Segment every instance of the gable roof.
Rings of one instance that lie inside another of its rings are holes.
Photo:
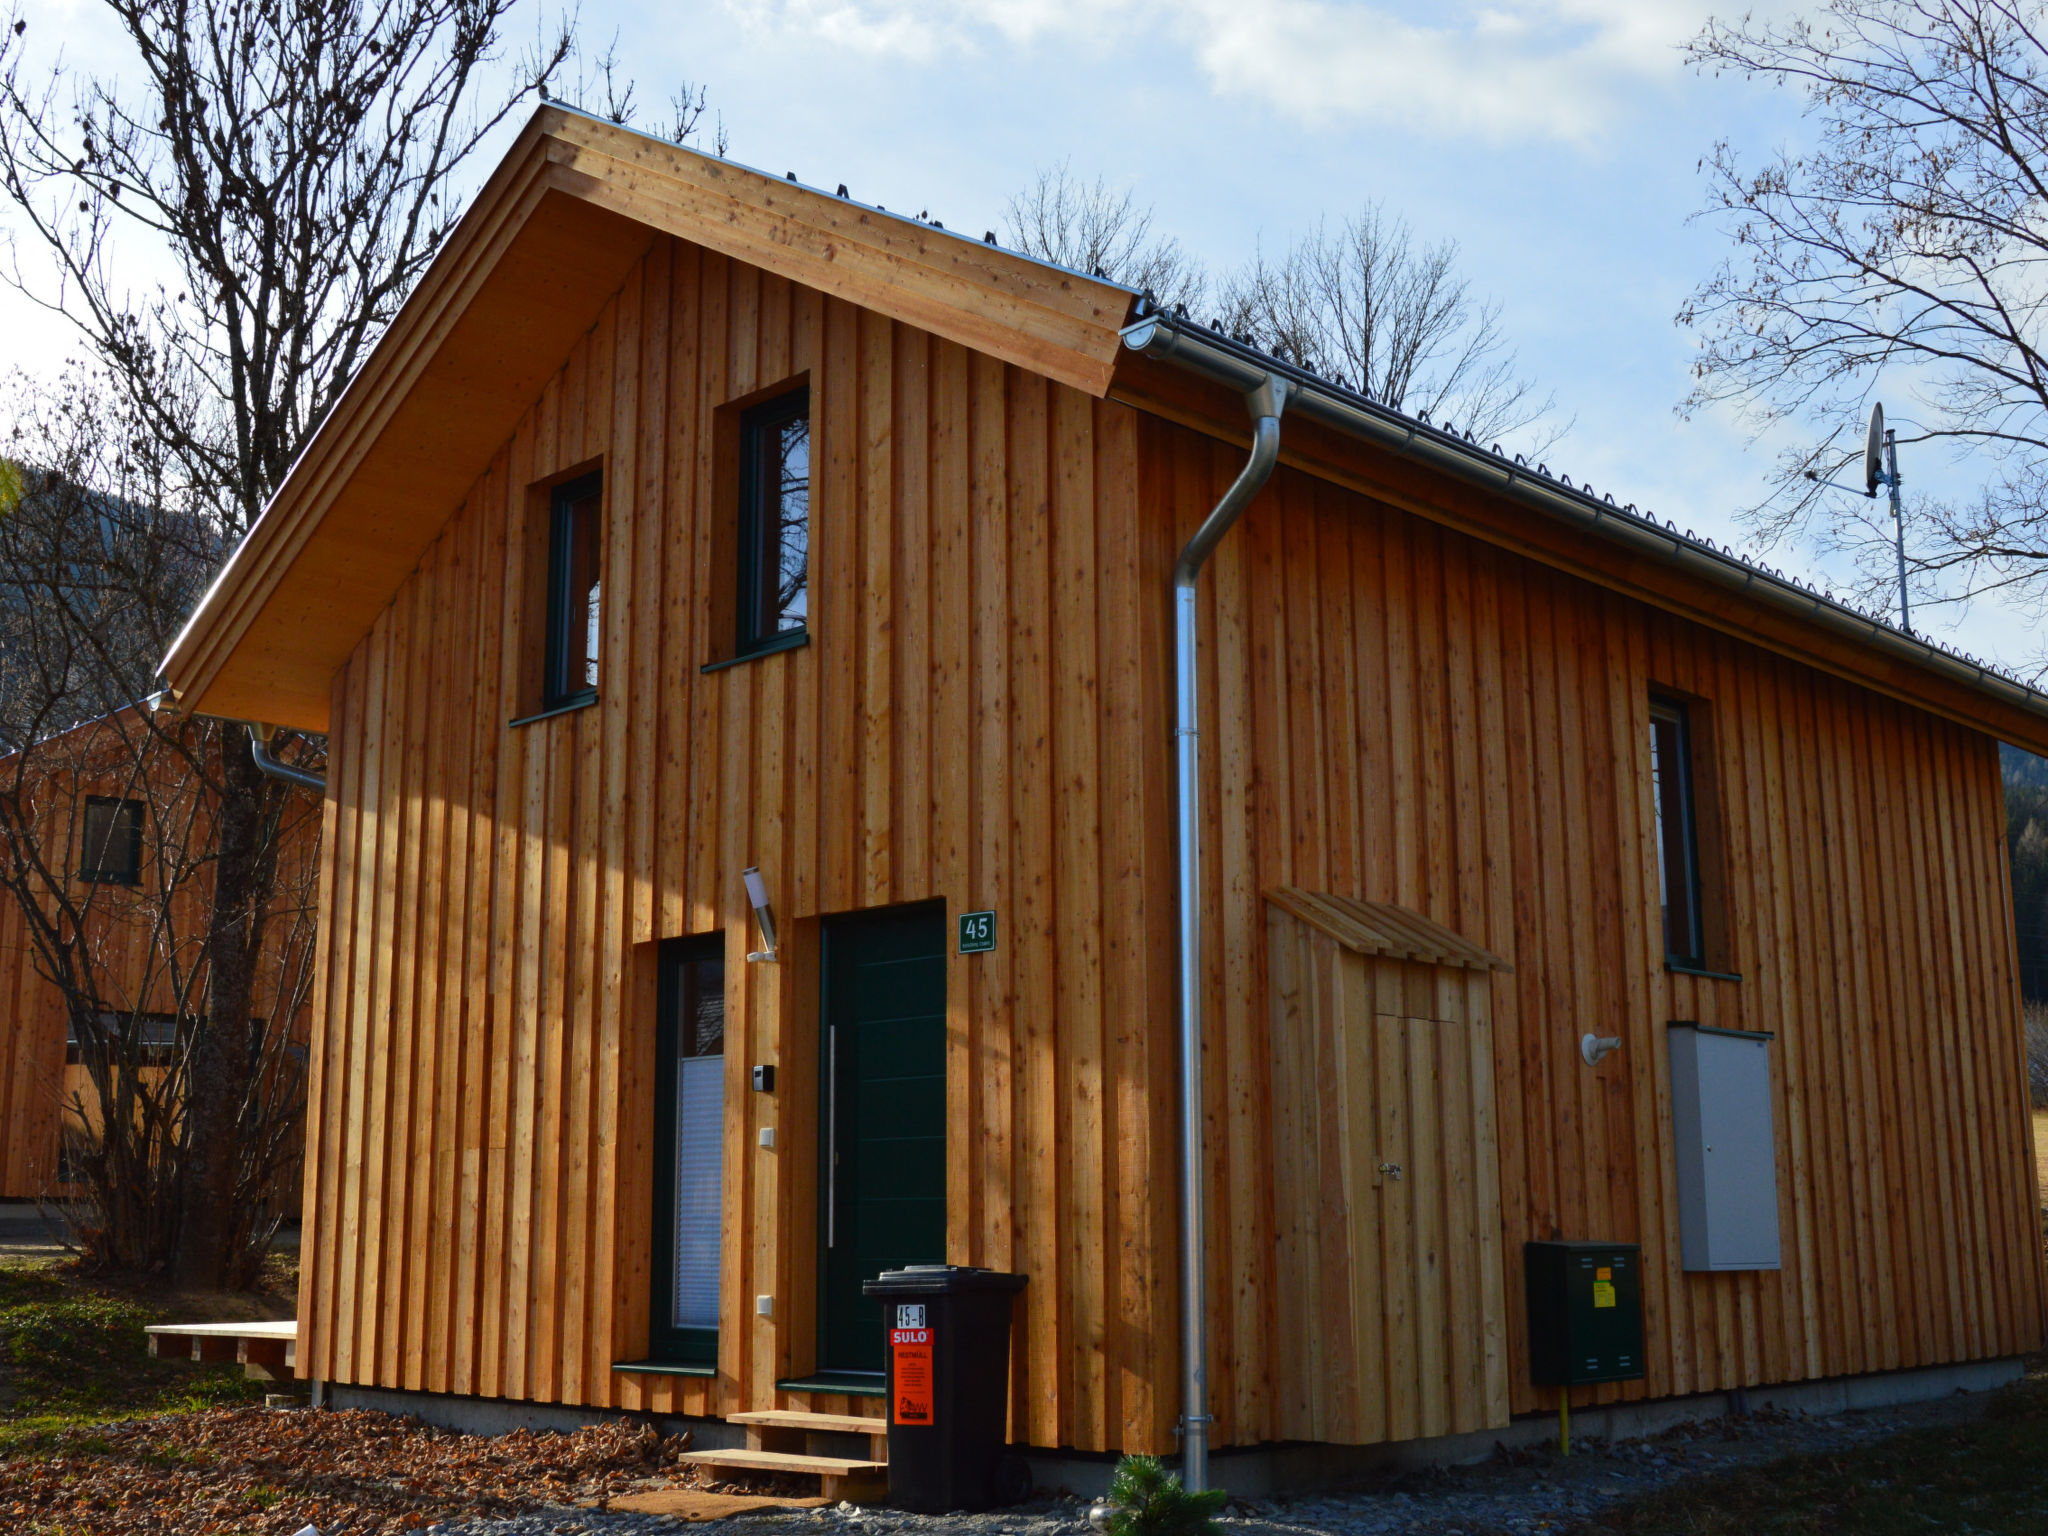
[[[1296,386],[1282,460],[2003,738],[2048,752],[2048,697],[2025,683],[1625,507],[1362,396],[1244,344],[1150,308],[1136,291],[549,104],[539,107],[190,619],[161,667],[182,709],[325,732],[333,677],[424,554],[556,368],[656,239],[668,233],[1100,397],[1111,397],[1232,442],[1248,427],[1235,395],[1257,377],[1278,373]],[[1451,511],[1445,478],[1472,486],[1495,510],[1478,517]],[[1422,491],[1361,466],[1412,460],[1431,477]],[[1163,383],[1161,373],[1184,371],[1206,398]],[[1558,536],[1591,538],[1597,558],[1559,546]]]
[[[659,234],[669,233],[1102,397],[1108,388],[1133,291],[549,104],[537,110],[179,635],[161,669],[186,710],[326,731],[332,680],[563,358]]]

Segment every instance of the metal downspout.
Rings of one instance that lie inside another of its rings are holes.
[[[1206,1394],[1205,1204],[1203,1178],[1202,994],[1199,763],[1197,717],[1197,579],[1204,563],[1272,473],[1279,451],[1281,418],[1289,387],[1287,380],[1267,374],[1244,395],[1255,423],[1251,455],[1240,474],[1184,548],[1174,569],[1176,652],[1179,891],[1179,948],[1183,1374],[1182,1477],[1185,1488],[1199,1492],[1208,1488],[1208,1416]]]
[[[324,776],[282,763],[270,754],[269,743],[275,727],[257,722],[246,722],[249,728],[252,758],[257,768],[266,775],[298,785],[324,795],[327,787]]]

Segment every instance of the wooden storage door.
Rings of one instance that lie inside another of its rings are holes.
[[[1413,914],[1285,888],[1270,894],[1271,1024],[1275,1150],[1276,1286],[1282,1348],[1276,1371],[1280,1437],[1340,1443],[1373,1443],[1498,1427],[1509,1419],[1500,1198],[1488,1000],[1495,959]]]

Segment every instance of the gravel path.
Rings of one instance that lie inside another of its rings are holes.
[[[1370,1492],[1231,1503],[1223,1522],[1234,1536],[1529,1536],[1568,1529],[1604,1506],[1694,1477],[1791,1455],[1845,1448],[1910,1429],[1968,1421],[1982,1414],[1989,1394],[1958,1395],[1933,1402],[1822,1418],[1772,1412],[1675,1428],[1651,1439],[1614,1443],[1576,1441],[1572,1458],[1560,1460],[1553,1449],[1502,1451],[1481,1465],[1403,1473]],[[921,1516],[844,1504],[831,1508],[753,1514],[689,1527],[669,1517],[564,1507],[511,1519],[455,1521],[431,1526],[428,1536],[670,1536],[687,1527],[707,1536],[1096,1536],[1086,1520],[1088,1500],[1049,1498],[983,1515]]]

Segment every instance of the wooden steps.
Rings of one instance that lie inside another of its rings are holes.
[[[863,1434],[887,1440],[887,1419],[786,1410],[772,1410],[731,1414],[728,1421],[753,1427],[794,1429],[809,1432]]]
[[[732,1414],[730,1421],[746,1426],[747,1447],[684,1453],[682,1460],[706,1468],[819,1477],[824,1498],[854,1502],[880,1502],[887,1497],[887,1425],[884,1419],[784,1410]],[[845,1442],[856,1437],[866,1440],[868,1456],[838,1454],[849,1449]]]

